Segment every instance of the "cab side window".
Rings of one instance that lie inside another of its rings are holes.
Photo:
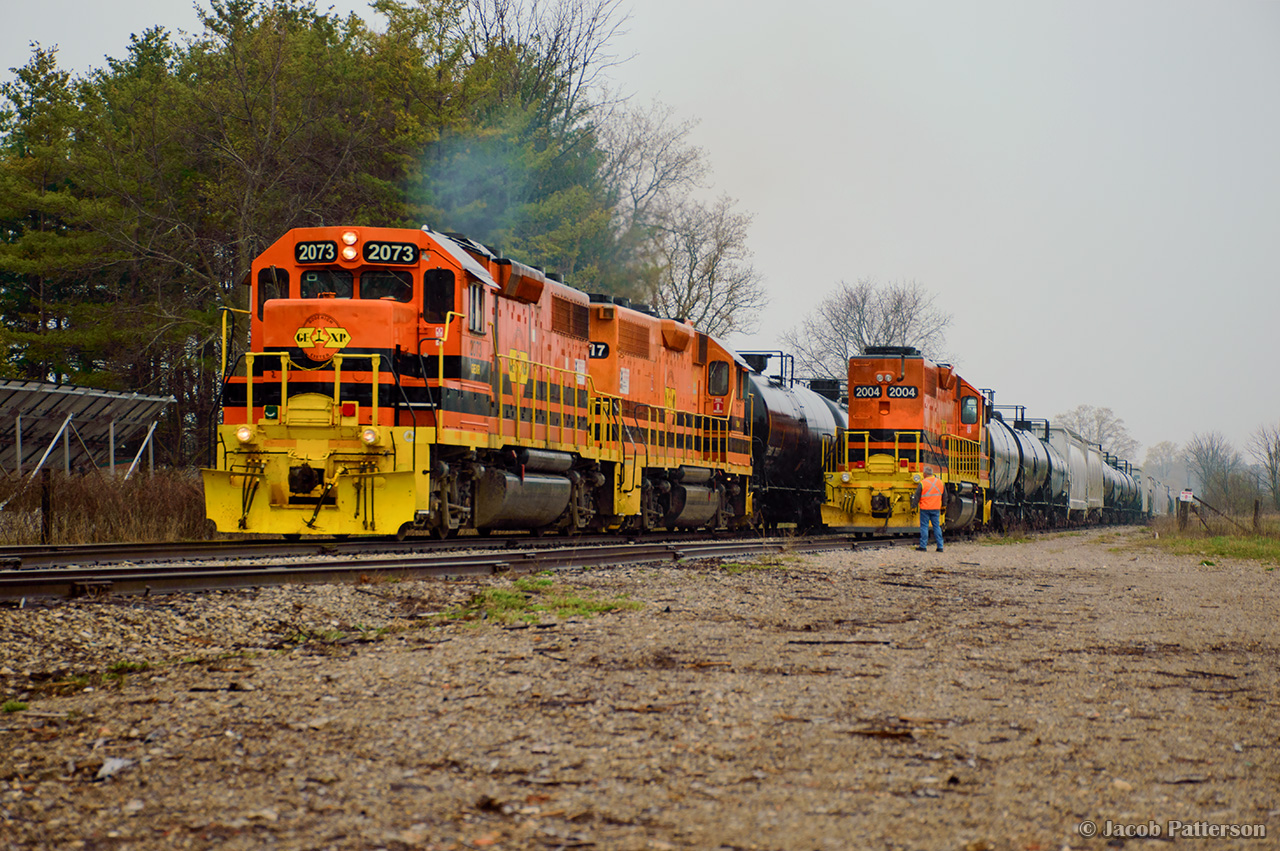
[[[729,393],[730,385],[730,364],[723,361],[713,361],[708,366],[708,393],[713,396],[724,396]]]
[[[968,425],[976,424],[978,421],[980,408],[978,397],[970,396],[962,397],[961,408],[961,423]]]
[[[484,288],[481,284],[473,284],[468,289],[468,327],[470,331],[480,334],[485,333],[485,320],[486,298]]]
[[[257,285],[258,292],[257,305],[257,318],[262,320],[264,304],[269,300],[289,298],[289,274],[287,270],[272,266],[259,271]]]
[[[456,280],[452,270],[438,268],[427,270],[424,274],[423,309],[423,317],[426,322],[436,324],[444,323],[449,312],[454,310],[454,291]]]

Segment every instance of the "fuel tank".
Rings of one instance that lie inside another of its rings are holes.
[[[490,468],[476,480],[474,524],[479,529],[528,529],[546,526],[558,519],[568,505],[572,490],[570,480],[561,476],[525,473],[522,477],[500,469]]]

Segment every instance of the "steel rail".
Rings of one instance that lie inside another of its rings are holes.
[[[742,539],[727,541],[657,542],[496,551],[480,553],[411,554],[377,558],[326,558],[286,564],[274,559],[266,563],[225,565],[202,563],[104,566],[89,568],[32,568],[0,570],[0,601],[19,602],[27,600],[74,597],[208,591],[298,583],[317,584],[394,577],[402,579],[475,575],[592,566],[603,567],[642,563],[670,563],[684,560],[744,557],[778,553],[847,549],[855,545],[849,538],[826,537],[803,539]]]
[[[249,558],[313,557],[376,552],[415,552],[464,549],[477,550],[557,547],[569,542],[576,546],[614,545],[621,541],[639,540],[634,535],[597,534],[568,537],[532,537],[523,535],[464,536],[442,540],[421,536],[398,539],[391,537],[376,538],[283,540],[271,539],[208,541],[0,546],[0,568],[23,569],[36,567],[102,565],[124,562],[136,563]],[[709,540],[760,539],[757,533],[737,533],[737,539],[729,533],[687,533],[666,533],[652,539],[666,542]]]

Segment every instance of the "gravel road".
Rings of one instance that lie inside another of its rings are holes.
[[[1145,528],[1047,536],[1019,544],[949,542],[945,554],[888,549],[646,568],[577,570],[555,575],[555,586],[516,577],[265,589],[233,593],[73,603],[0,610],[0,700],[21,699],[29,708],[0,714],[0,849],[936,849],[1045,851],[1116,848],[1280,848],[1280,663],[1275,626],[1280,604],[1274,565],[1167,555],[1152,548]],[[500,589],[537,604],[562,591],[587,600],[640,602],[595,616],[542,612],[539,621],[441,617]]]

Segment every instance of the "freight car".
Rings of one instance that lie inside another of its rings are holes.
[[[829,492],[821,513],[827,525],[865,534],[918,534],[918,513],[911,499],[925,464],[934,468],[945,487],[943,523],[950,532],[1140,521],[1146,514],[1140,475],[1131,465],[1104,452],[1068,428],[1026,418],[1023,408],[995,409],[993,392],[975,388],[946,364],[933,363],[913,347],[876,347],[850,360],[848,374],[849,426],[833,469],[826,474]]]
[[[803,529],[823,526],[822,507],[826,493],[825,474],[833,468],[837,447],[847,427],[849,412],[839,402],[839,383],[827,382],[805,384],[794,377],[794,359],[781,352],[749,352],[742,355],[752,368],[748,376],[748,407],[751,417],[753,475],[751,485],[755,509],[755,525],[774,530],[781,524],[790,524]],[[772,363],[777,372],[773,375],[764,375]]]
[[[220,531],[334,536],[403,534],[418,528],[443,538],[465,530],[521,529],[532,533],[689,528],[729,529],[792,518],[816,521],[825,492],[821,453],[835,444],[839,411],[810,393],[749,375],[749,364],[719,341],[680,319],[664,318],[624,299],[586,293],[456,234],[368,226],[292,229],[254,261],[249,278],[249,346],[224,377],[215,461],[204,472],[207,513]],[[766,497],[756,511],[753,487]]]

